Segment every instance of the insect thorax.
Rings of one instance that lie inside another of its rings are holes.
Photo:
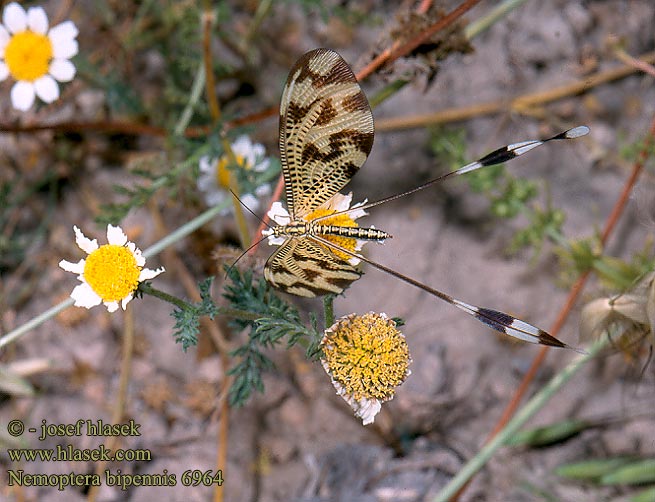
[[[278,236],[298,237],[315,235],[316,236],[326,235],[339,236],[363,240],[382,241],[392,236],[388,233],[378,229],[372,228],[353,227],[334,225],[321,225],[319,222],[298,220],[300,221],[293,221],[284,226],[280,225],[273,227],[273,235]]]

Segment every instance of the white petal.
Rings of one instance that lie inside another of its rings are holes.
[[[348,214],[351,218],[351,219],[355,220],[368,214],[365,210],[361,209],[356,209],[363,206],[368,202],[368,199],[365,199],[361,202],[357,203],[353,205],[350,209],[353,209]]]
[[[27,15],[24,9],[16,2],[12,2],[5,7],[3,14],[3,23],[4,25],[10,33],[16,33],[24,31],[27,27]]]
[[[6,79],[9,75],[9,71],[7,65],[2,61],[0,61],[0,81],[2,81]]]
[[[267,170],[269,168],[270,164],[270,159],[266,158],[261,158],[260,156],[260,162],[255,165],[253,169],[257,172],[263,172]]]
[[[251,151],[254,156],[258,158],[264,157],[265,153],[265,148],[262,144],[256,143],[252,145],[252,147]]]
[[[117,301],[113,301],[109,302],[103,302],[107,309],[110,313],[114,312],[118,309],[119,305]]]
[[[381,409],[381,404],[378,400],[368,399],[363,399],[359,401],[352,400],[357,404],[349,403],[355,412],[356,415],[362,419],[363,425],[367,425],[374,422],[374,419]]]
[[[10,39],[10,34],[2,24],[0,24],[0,58],[4,58],[5,48],[8,43]]]
[[[107,228],[107,239],[109,244],[117,245],[122,246],[127,243],[127,237],[119,226],[114,226],[109,224]]]
[[[37,33],[42,34],[46,34],[48,30],[48,19],[46,13],[42,7],[30,7],[27,12],[27,24],[30,30]]]
[[[81,230],[77,226],[73,226],[76,237],[76,242],[79,248],[89,254],[98,249],[98,244],[96,239],[91,240],[85,237]]]
[[[57,59],[68,59],[76,55],[79,50],[79,46],[77,41],[73,40],[64,40],[66,41],[52,42],[53,50],[53,57]]]
[[[216,190],[209,191],[204,195],[205,202],[208,207],[213,207],[218,205],[224,203],[227,197],[227,192],[221,190],[215,189]],[[233,206],[229,205],[225,209],[225,213],[221,214],[228,214]]]
[[[123,310],[125,310],[127,305],[133,298],[133,293],[130,293],[130,294],[121,300],[121,306]]]
[[[17,110],[26,111],[31,107],[34,102],[35,96],[35,92],[34,87],[30,82],[20,81],[14,84],[11,91],[11,98],[12,104]]]
[[[252,168],[256,167],[257,160],[263,156],[263,146],[258,144],[251,144],[250,149],[246,153],[242,155],[246,161],[246,167]],[[257,146],[261,147],[260,150],[262,150],[262,154],[258,155],[257,150]]]
[[[242,196],[241,197],[241,202],[242,202],[244,206],[248,207],[251,211],[256,212],[259,208],[259,200],[252,194],[246,194]]]
[[[291,220],[290,216],[286,209],[282,205],[278,200],[272,204],[271,208],[268,212],[268,217],[274,221],[279,225],[285,226],[289,224]]]
[[[197,185],[198,189],[204,192],[217,189],[216,180],[214,173],[204,173],[200,172],[202,173],[198,176]]]
[[[202,173],[213,173],[217,164],[217,159],[211,157],[206,155],[207,156],[202,156],[199,160],[199,168]]]
[[[271,245],[278,246],[282,245],[285,241],[287,237],[280,236],[276,236],[272,235],[272,231],[270,231],[264,230],[266,231],[262,231],[262,235],[264,236],[268,235],[268,244]],[[270,234],[264,233],[266,232],[271,232]]]
[[[60,268],[66,271],[78,274],[83,274],[85,265],[85,260],[81,259],[76,263],[69,262],[65,260],[61,260],[59,263]]]
[[[71,41],[75,39],[79,32],[75,25],[72,21],[68,20],[55,26],[49,31],[48,36],[55,45],[61,42]]]
[[[45,75],[34,81],[34,86],[37,96],[42,100],[47,103],[51,103],[59,98],[59,89],[58,85],[52,76],[48,75]]]
[[[381,403],[379,400],[372,398],[363,398],[359,400],[355,399],[352,395],[348,395],[346,389],[342,384],[331,377],[331,381],[337,392],[349,405],[356,415],[363,420],[363,425],[367,425],[373,422],[375,417],[381,409]],[[321,361],[327,373],[330,374],[329,368],[324,360]]]
[[[234,143],[232,143],[231,147],[234,154],[247,158],[251,152],[252,144],[248,136],[242,135],[236,139]]]
[[[75,300],[74,305],[80,307],[84,307],[88,309],[92,307],[100,304],[103,300],[93,290],[86,282],[85,282],[75,287],[70,296]]]
[[[136,260],[136,264],[140,267],[144,267],[146,260],[144,256],[143,258],[142,252],[140,249],[136,248],[136,245],[132,242],[128,242],[127,247],[131,252]]]
[[[76,73],[76,69],[74,65],[69,61],[65,59],[53,59],[50,64],[49,72],[57,81],[62,82],[67,82],[71,81],[74,77]]]
[[[265,184],[260,186],[255,189],[255,194],[259,197],[263,197],[271,194],[271,188],[270,184]]]
[[[357,257],[353,256],[352,256],[346,261],[350,264],[354,266],[358,265],[361,261],[361,259]]]
[[[146,268],[142,269],[138,279],[139,281],[140,282],[151,279],[157,276],[165,271],[164,267],[160,267],[159,269],[155,270],[148,269]]]
[[[344,195],[339,193],[336,194],[330,199],[325,203],[327,205],[327,209],[331,209],[337,211],[343,211],[348,209],[352,200],[352,191],[348,195]]]

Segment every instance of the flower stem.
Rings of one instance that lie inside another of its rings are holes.
[[[334,306],[333,308],[334,295],[329,294],[323,298],[324,311],[325,327],[328,328],[334,324]]]
[[[194,107],[200,99],[205,83],[205,78],[206,76],[204,63],[199,66],[199,67],[193,82],[192,89],[188,101],[173,130],[173,134],[177,136],[182,136],[190,123],[194,111]]]
[[[165,292],[155,288],[149,283],[144,282],[139,284],[138,290],[142,293],[147,294],[172,304],[179,308],[181,310],[190,310],[195,307],[191,304]]]
[[[1,348],[16,340],[31,330],[65,309],[73,305],[74,301],[72,298],[68,298],[27,322],[21,326],[11,331],[1,338],[0,339],[0,348]]]
[[[157,254],[166,248],[190,234],[214,218],[229,205],[230,201],[226,200],[202,213],[198,216],[180,227],[153,245],[143,251],[143,256],[148,258]]]
[[[220,213],[230,202],[226,201],[209,209],[192,220],[188,222],[147,249],[143,252],[143,256],[147,258],[156,255],[164,249],[177,242],[199,228]],[[49,319],[55,316],[60,312],[73,305],[74,301],[72,298],[68,298],[22,325],[6,334],[0,340],[0,348],[1,348],[15,341],[31,330],[39,326]],[[233,317],[238,317],[238,315],[233,315]],[[224,315],[232,315],[228,313]]]
[[[135,339],[134,334],[135,329],[134,322],[134,312],[132,306],[129,305],[125,315],[125,323],[120,371],[119,384],[115,403],[113,409],[111,419],[111,423],[116,424],[122,421],[125,415],[126,405],[132,365],[134,350]],[[119,444],[120,436],[113,436],[108,439],[107,444],[108,449],[115,450]],[[95,502],[99,491],[99,486],[92,486],[87,498],[87,502]],[[106,466],[106,461],[102,460],[96,466],[95,473],[101,475]]]
[[[506,0],[495,7],[490,13],[470,24],[464,29],[464,35],[467,40],[471,40],[482,32],[486,30],[495,23],[517,7],[523,4],[527,0]]]
[[[172,304],[182,310],[189,310],[197,308],[194,305],[153,287],[148,283],[140,283],[139,289],[142,293],[150,295]],[[224,307],[219,306],[218,309],[219,313],[224,316],[254,321],[263,318],[261,314],[257,313]]]
[[[481,449],[435,497],[432,502],[447,502],[479,470],[483,467],[498,449],[513,435],[536,413],[545,405],[548,401],[573,375],[598,354],[600,350],[609,343],[609,337],[604,337],[589,348],[589,353],[577,358],[554,377],[510,420],[502,430]]]

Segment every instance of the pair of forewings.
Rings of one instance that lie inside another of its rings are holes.
[[[317,49],[306,54],[296,62],[289,75],[282,96],[280,110],[280,150],[287,205],[292,221],[301,220],[330,199],[345,186],[366,160],[371,150],[374,137],[373,116],[368,102],[348,64],[335,52],[325,49]],[[266,279],[277,288],[292,294],[311,297],[340,292],[361,275],[358,269],[337,255],[315,236],[287,236],[285,242],[269,257],[264,270]]]

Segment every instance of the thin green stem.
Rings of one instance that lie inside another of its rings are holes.
[[[240,49],[243,55],[247,57],[248,52],[248,48],[258,30],[259,30],[261,24],[270,11],[272,6],[272,0],[261,0],[258,5],[252,20],[245,36],[242,40],[240,45]]]
[[[196,308],[194,305],[153,287],[148,283],[142,283],[139,285],[139,289],[143,294],[148,294],[159,299],[170,303],[182,310],[192,310]],[[248,320],[254,321],[262,318],[262,314],[219,306],[218,309],[219,314],[224,316]]]
[[[55,316],[60,312],[73,305],[74,301],[71,297],[65,300],[47,310],[41,314],[33,318],[21,326],[11,331],[1,338],[0,339],[0,348],[1,348],[16,340],[31,330],[40,325],[47,320]]]
[[[125,316],[125,326],[123,336],[123,342],[118,391],[116,397],[116,402],[113,409],[111,419],[114,424],[120,423],[124,419],[134,352],[135,339],[134,311],[129,305]],[[99,491],[99,486],[93,486],[88,495],[87,502],[95,502]],[[119,444],[120,436],[112,436],[107,443],[108,448],[114,450]],[[106,460],[101,460],[96,466],[95,472],[99,475],[105,470],[106,464]]]
[[[148,248],[143,252],[143,256],[147,258],[155,255],[171,245],[181,240],[185,237],[211,220],[230,204],[229,199],[222,203],[209,209],[192,220],[188,222],[155,244]],[[30,320],[21,326],[5,334],[0,340],[0,348],[1,348],[15,341],[33,329],[39,326],[65,309],[73,305],[74,300],[69,298],[52,307],[46,311]]]
[[[500,432],[483,447],[434,498],[433,502],[448,502],[491,458],[497,450],[525,424],[533,415],[537,413],[564,384],[587,363],[595,357],[609,342],[609,337],[604,337],[589,348],[589,353],[578,357],[553,378],[531,399],[515,415]]]
[[[153,287],[150,283],[145,282],[139,284],[138,291],[144,294],[147,294],[172,304],[179,308],[181,310],[190,310],[195,309],[193,305],[167,293],[163,291]]]
[[[224,316],[246,320],[253,321],[259,320],[263,317],[262,314],[246,311],[224,307],[219,307],[219,313]]]
[[[156,255],[169,246],[181,240],[214,218],[232,202],[228,200],[226,200],[221,203],[207,210],[192,220],[183,225],[145,250],[142,254],[147,258]]]
[[[200,64],[194,80],[188,102],[183,111],[173,130],[174,135],[179,136],[183,135],[190,122],[193,115],[193,111],[195,106],[201,98],[205,83],[205,76],[206,76],[204,64]]]
[[[330,294],[323,298],[324,311],[325,327],[327,328],[331,327],[334,323],[334,309],[333,305],[334,299],[334,295]]]
[[[500,19],[507,15],[510,12],[527,1],[525,0],[506,0],[497,6],[488,14],[484,17],[476,21],[469,24],[464,30],[465,38],[469,41],[487,29]]]
[[[371,108],[374,108],[392,96],[408,84],[410,80],[403,79],[399,79],[392,82],[380,90],[368,100]]]

